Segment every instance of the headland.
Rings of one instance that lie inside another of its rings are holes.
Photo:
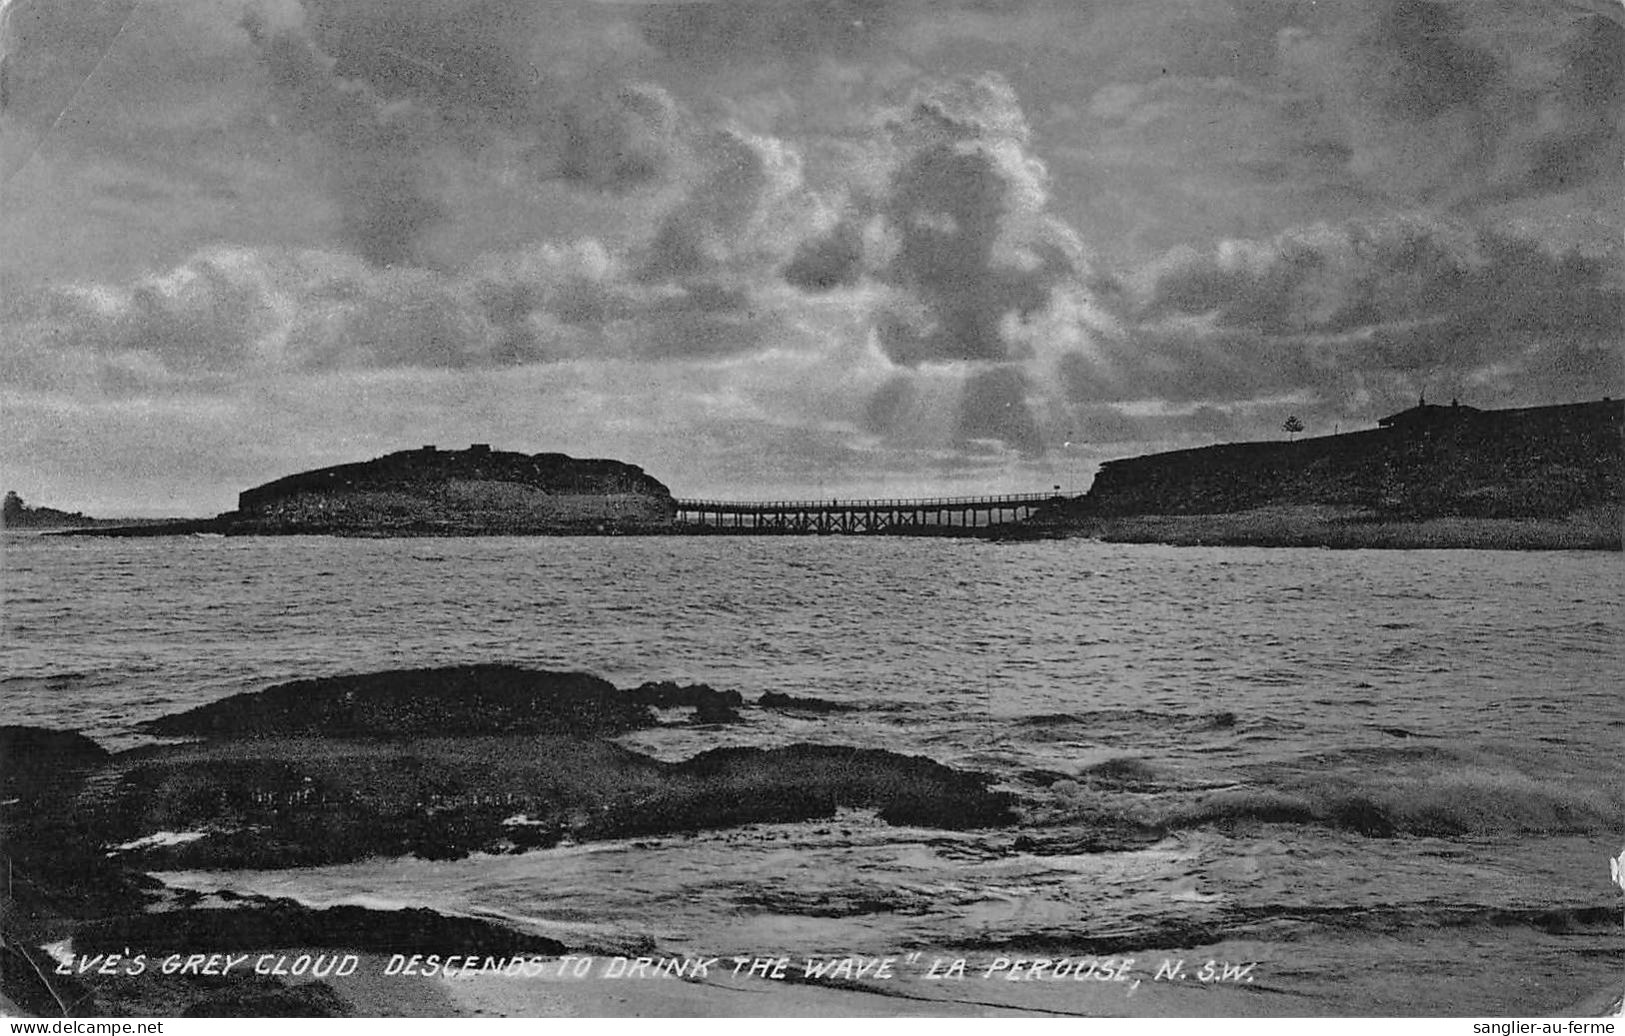
[[[664,531],[670,527],[676,510],[670,489],[638,467],[615,460],[573,458],[561,453],[528,454],[495,450],[485,443],[462,450],[441,450],[434,446],[396,452],[371,460],[296,473],[240,492],[237,509],[209,518],[71,529],[70,534],[101,536],[156,536],[190,534],[251,535],[427,536],[620,534]]]
[[[1621,549],[1622,503],[1625,499],[1625,403],[1606,399],[1598,402],[1504,410],[1422,404],[1381,420],[1377,429],[1289,441],[1231,443],[1116,460],[1103,465],[1088,493],[1048,509],[1029,523],[1034,534],[1079,535],[1114,542],[1150,542],[1182,545],[1522,549]]]

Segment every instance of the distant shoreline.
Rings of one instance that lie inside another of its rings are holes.
[[[1182,546],[1357,549],[1587,550],[1618,552],[1625,546],[1625,515],[1598,511],[1582,512],[1564,519],[1449,517],[1399,519],[1350,508],[1299,506],[1210,514],[1150,514],[1072,519],[1065,524],[1017,523],[976,528],[935,527],[878,533],[831,533],[826,536],[974,539],[1002,542],[1081,538],[1110,543]],[[496,531],[415,529],[308,532],[296,531],[243,531],[210,518],[138,525],[6,530],[56,536],[119,538],[198,535],[269,536],[317,535],[360,539],[437,538],[476,536],[586,536],[671,537],[750,536],[774,538],[790,534],[768,530],[678,526],[600,531],[590,528]]]

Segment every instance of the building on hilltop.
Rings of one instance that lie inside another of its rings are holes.
[[[1412,408],[1381,418],[1377,422],[1379,427],[1403,430],[1410,429],[1425,429],[1471,418],[1484,412],[1477,408],[1460,404],[1458,400],[1453,399],[1449,406],[1425,403],[1425,398]]]

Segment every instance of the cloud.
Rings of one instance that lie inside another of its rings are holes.
[[[1209,249],[1176,249],[1148,268],[1115,300],[1125,330],[1118,336],[1095,336],[1093,353],[1075,352],[1061,367],[1068,395],[1077,404],[1148,398],[1226,404],[1273,396],[1319,400],[1329,413],[1372,418],[1425,390],[1436,396],[1457,394],[1479,405],[1514,405],[1588,398],[1625,387],[1617,336],[1625,321],[1625,296],[1617,259],[1555,251],[1532,242],[1444,218],[1415,217],[1312,225],[1264,240],[1230,240]]]
[[[310,39],[294,29],[273,30],[253,14],[244,23],[263,56],[276,104],[296,130],[311,131],[329,148],[328,181],[339,203],[343,238],[362,257],[381,267],[412,262],[418,237],[444,213],[426,187],[421,154],[433,136],[429,113],[406,101],[392,102],[363,80],[339,75],[337,62],[318,49]]]
[[[649,83],[620,83],[595,94],[578,94],[574,102],[561,107],[556,114],[559,140],[556,145],[556,157],[547,158],[547,143],[532,145],[532,162],[543,179],[549,159],[561,179],[606,191],[623,192],[666,179],[680,152],[680,114],[677,104],[663,88]]]
[[[1026,376],[1017,367],[1001,366],[977,372],[967,380],[959,402],[955,429],[957,442],[965,444],[986,440],[1005,445],[1025,456],[1035,456],[1044,452],[1045,444],[1027,402],[1029,387]]]
[[[1460,206],[1580,188],[1596,180],[1620,183],[1619,91],[1625,59],[1625,12],[1582,14],[1556,6],[1544,8],[1416,0],[1392,0],[1333,22],[1283,28],[1278,35],[1282,71],[1301,94],[1297,143],[1301,153],[1339,156],[1339,170],[1353,183],[1374,194]]]
[[[1003,78],[992,74],[934,84],[918,91],[891,120],[896,156],[888,182],[878,193],[855,195],[843,220],[824,235],[806,241],[781,271],[788,282],[807,291],[829,290],[868,278],[897,290],[897,303],[877,317],[883,347],[893,361],[909,366],[932,362],[977,361],[998,362],[1022,358],[1022,342],[1004,331],[1006,319],[1024,320],[1046,307],[1057,290],[1075,283],[1082,270],[1082,249],[1074,231],[1044,210],[1048,200],[1046,169],[1030,150],[1030,131],[1013,90]]]
[[[986,75],[929,83],[888,116],[890,171],[877,189],[863,185],[853,191],[838,222],[823,233],[807,238],[780,271],[787,284],[813,294],[872,285],[874,338],[887,361],[905,371],[936,365],[958,365],[961,391],[951,436],[958,443],[992,439],[1027,456],[1042,452],[1043,441],[1029,407],[1028,374],[1019,368],[1034,361],[1045,346],[1031,326],[1056,307],[1082,293],[1088,266],[1077,233],[1048,211],[1047,170],[1031,149],[1031,131],[1014,91],[1000,75]],[[890,426],[909,376],[882,389],[870,407],[870,422]]]
[[[1547,128],[1523,146],[1527,170],[1516,186],[1539,192],[1560,191],[1597,179],[1617,177],[1625,155],[1620,126],[1622,103],[1625,99],[1625,25],[1609,17],[1594,15],[1577,19],[1560,51],[1561,70],[1555,75],[1552,92],[1543,99],[1537,120]]]
[[[706,172],[664,216],[649,245],[638,275],[647,282],[678,280],[761,261],[776,263],[798,229],[792,225],[802,183],[800,154],[779,140],[724,127],[707,135],[703,155]]]
[[[455,274],[412,267],[378,267],[346,252],[216,247],[203,250],[167,271],[126,281],[50,286],[11,294],[0,314],[0,328],[9,344],[0,373],[9,383],[87,394],[216,393],[258,378],[336,370],[496,370],[579,360],[700,361],[747,354],[792,340],[797,334],[775,300],[760,297],[747,281],[724,271],[652,283],[594,239],[493,255]]]
[[[638,18],[643,36],[675,62],[709,68],[724,67],[743,60],[772,60],[802,63],[827,55],[853,57],[875,44],[893,24],[895,10],[903,5],[894,0],[711,0],[703,3],[647,4]]]
[[[1359,42],[1369,61],[1368,76],[1382,84],[1376,103],[1395,117],[1416,123],[1432,119],[1456,107],[1479,105],[1501,87],[1501,68],[1494,56],[1464,39],[1464,20],[1454,8],[1434,0],[1390,0],[1376,9],[1374,21],[1361,35]]]
[[[270,82],[274,109],[291,129],[314,136],[325,148],[326,183],[340,206],[342,239],[359,255],[378,266],[409,265],[423,261],[423,239],[448,213],[438,185],[450,178],[446,163],[475,164],[492,155],[534,182],[561,182],[584,190],[620,194],[662,183],[679,173],[686,150],[684,114],[663,86],[615,71],[630,46],[609,21],[583,16],[563,28],[552,26],[536,6],[509,1],[479,5],[420,0],[405,4],[306,0],[295,16],[274,22],[253,8],[242,23],[257,46]]]
[[[1275,434],[1288,407],[1312,425],[1359,424],[1428,392],[1482,405],[1526,404],[1620,392],[1617,203],[1624,31],[1617,5],[1441,2],[1114,5],[853,0],[563,5],[522,0],[178,0],[163,4],[14,2],[0,126],[7,162],[77,98],[0,207],[11,249],[0,270],[0,375],[8,401],[92,416],[194,405],[240,415],[264,395],[358,449],[395,448],[397,434],[494,442],[536,426],[588,449],[658,457],[695,486],[725,486],[727,469],[784,485],[804,470],[867,479],[1025,478],[1101,443],[1174,445]],[[312,416],[305,394],[340,412]]]

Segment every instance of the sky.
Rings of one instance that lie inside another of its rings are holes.
[[[0,0],[0,481],[30,502],[102,515],[205,515],[232,508],[239,490],[292,472],[432,444],[617,458],[642,467],[683,497],[900,496],[1084,489],[1103,460],[1208,443],[1279,438],[1291,414],[1313,435],[1364,429],[1418,399],[1505,408],[1624,396],[1625,10],[1617,0],[1021,0],[571,0]]]

